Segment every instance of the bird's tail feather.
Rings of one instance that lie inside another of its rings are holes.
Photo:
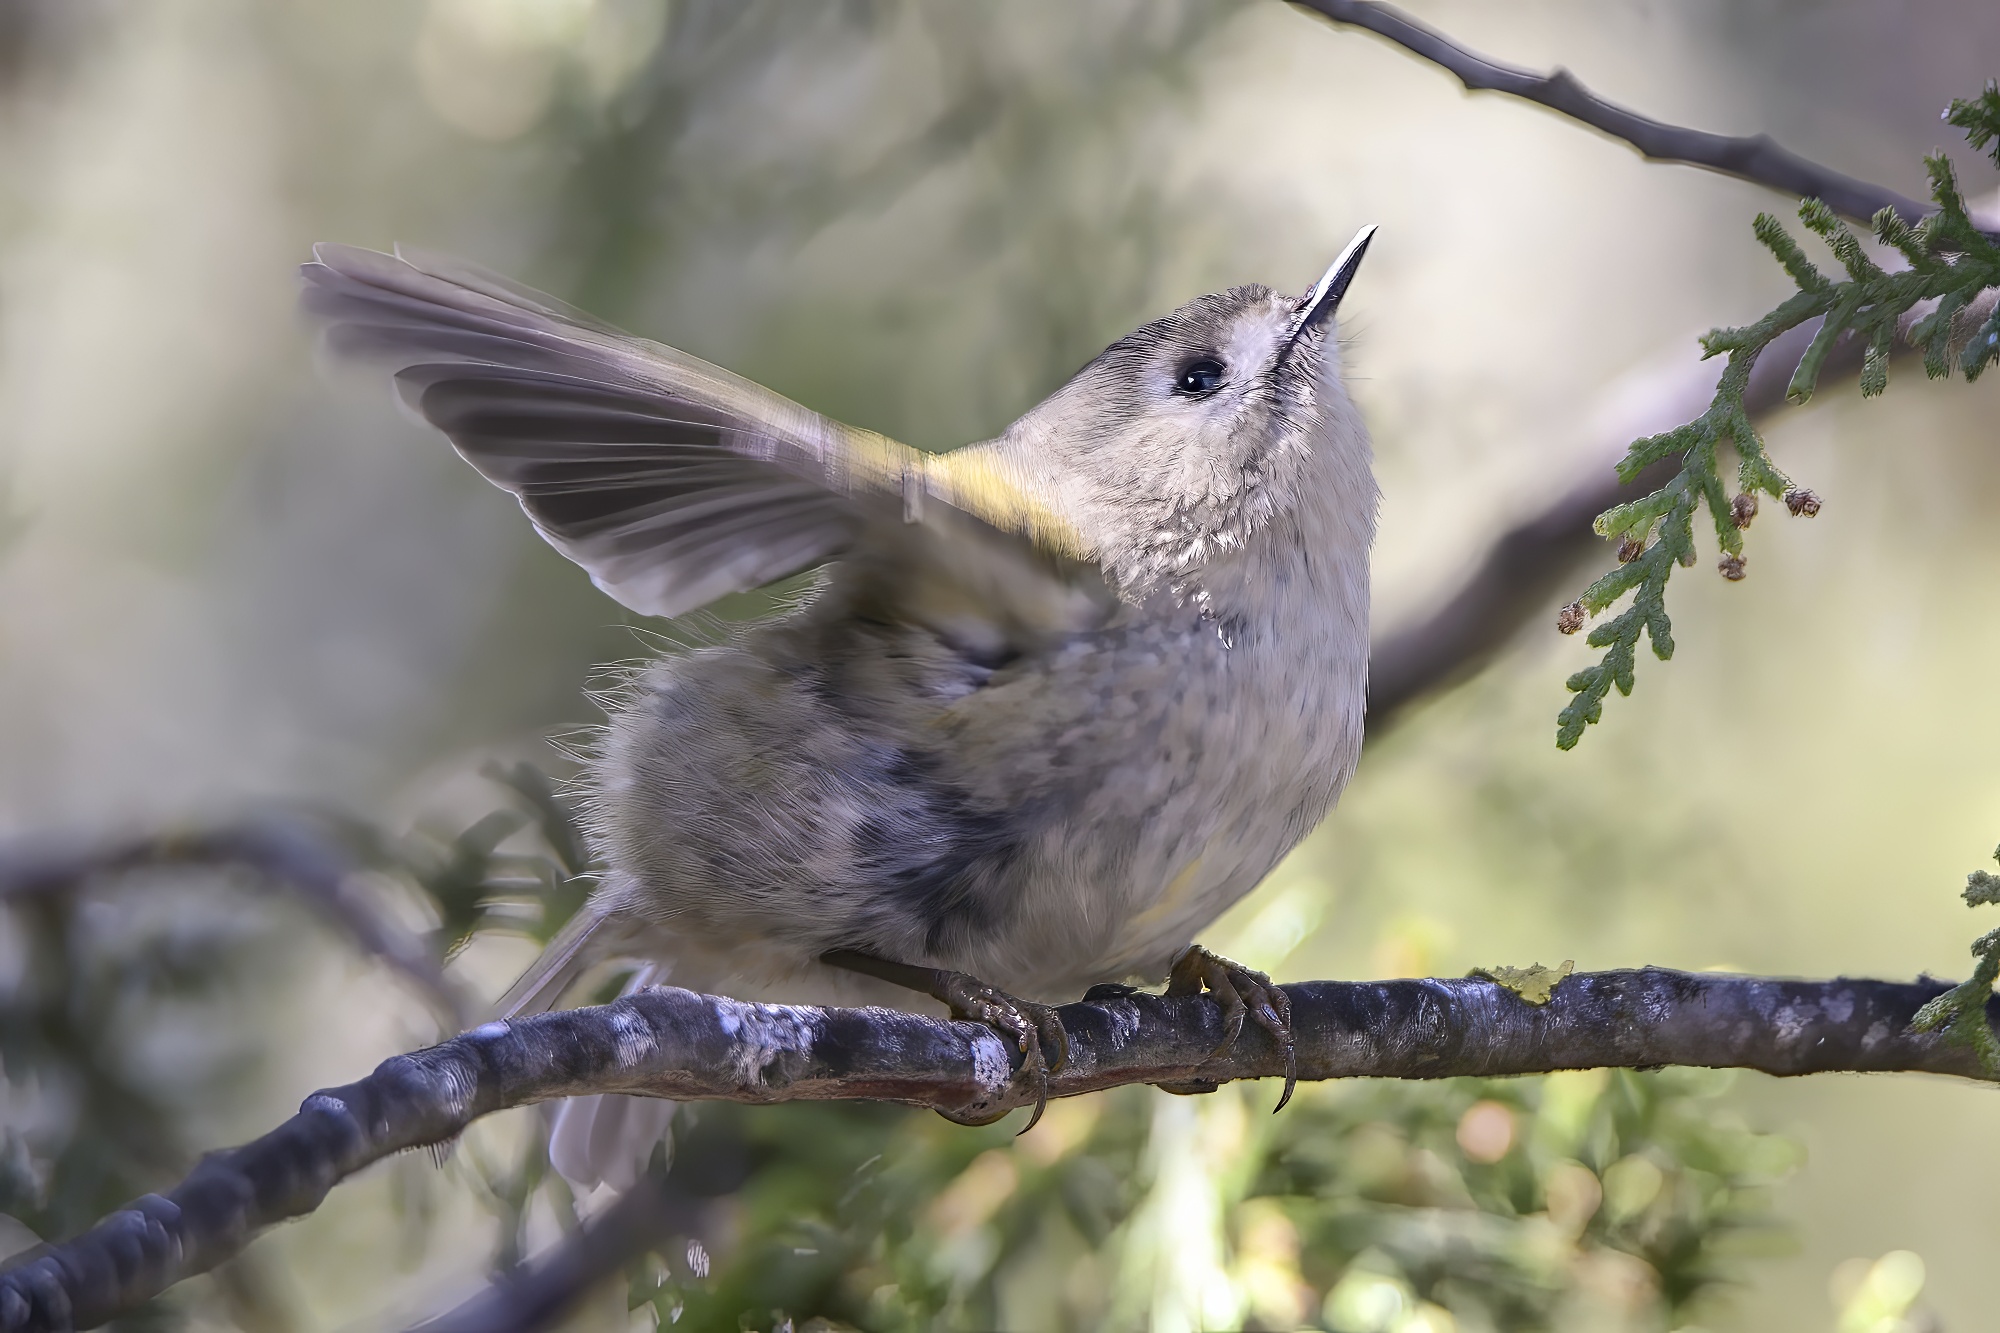
[[[500,1019],[512,1019],[545,1012],[554,1006],[585,970],[604,956],[603,947],[610,942],[603,937],[610,914],[593,903],[587,903],[553,937],[535,961],[498,1001],[497,1010]]]
[[[601,1094],[564,1099],[551,1108],[548,1150],[551,1166],[582,1195],[604,1184],[621,1193],[635,1182],[658,1144],[667,1142],[675,1103],[661,1099],[618,1094]],[[588,902],[556,935],[497,1004],[500,1018],[511,1019],[542,1013],[554,1007],[590,967],[618,953],[620,933],[608,910]],[[665,979],[666,969],[656,963],[640,967],[624,986],[625,995]]]
[[[552,1108],[547,1152],[550,1164],[578,1196],[589,1197],[601,1186],[606,1186],[619,1195],[639,1180],[657,1147],[664,1144],[671,1155],[671,1124],[678,1104],[670,1100],[623,1094],[598,1094],[564,1099]]]
[[[580,1196],[590,1196],[602,1185],[620,1195],[637,1181],[658,1146],[664,1144],[671,1156],[670,1130],[676,1104],[665,1099],[623,1094],[599,1094],[563,1099],[550,1110],[548,1154],[550,1164]],[[666,968],[651,963],[640,968],[626,983],[624,995],[666,979]]]

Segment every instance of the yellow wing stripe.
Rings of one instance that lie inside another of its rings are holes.
[[[1081,530],[1060,513],[1036,485],[995,448],[974,446],[945,454],[920,456],[926,491],[1000,529],[1025,535],[1040,548],[1071,558],[1086,558],[1090,551]]]

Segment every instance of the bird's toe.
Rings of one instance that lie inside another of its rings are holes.
[[[1239,1039],[1247,1017],[1271,1034],[1285,1057],[1286,1081],[1275,1111],[1289,1102],[1296,1085],[1296,1045],[1291,1022],[1289,996],[1265,974],[1234,962],[1197,945],[1190,945],[1173,963],[1166,992],[1170,995],[1196,995],[1207,989],[1223,1008],[1224,1032],[1210,1058],[1218,1058],[1231,1052]]]
[[[1035,1095],[1035,1109],[1022,1134],[1039,1122],[1046,1107],[1051,1074],[1061,1070],[1069,1061],[1069,1039],[1055,1008],[1017,998],[965,974],[951,974],[944,997],[955,1017],[990,1026],[1008,1039],[1022,1057],[1016,1074]]]

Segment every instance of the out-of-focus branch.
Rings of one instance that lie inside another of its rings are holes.
[[[1334,22],[1365,29],[1446,70],[1471,91],[1495,91],[1534,102],[1628,144],[1647,159],[1691,165],[1742,179],[1799,197],[1817,197],[1843,216],[1865,224],[1883,207],[1890,207],[1911,224],[1933,211],[1929,205],[1814,162],[1788,150],[1764,134],[1735,138],[1657,121],[1601,98],[1562,67],[1545,74],[1490,60],[1392,6],[1375,0],[1290,0],[1295,6],[1318,13]]]
[[[208,1156],[168,1195],[148,1195],[69,1242],[41,1247],[0,1273],[0,1333],[49,1333],[99,1324],[235,1254],[266,1226],[313,1211],[338,1181],[394,1152],[446,1141],[489,1112],[557,1097],[610,1092],[762,1103],[799,1099],[866,1099],[932,1107],[958,1119],[983,1119],[1034,1101],[998,1035],[983,1026],[887,1010],[760,1005],[657,987],[606,1005],[489,1024],[420,1052],[387,1060],[364,1080],[308,1096],[297,1116],[260,1140]],[[1913,1032],[1916,1009],[1946,989],[1944,982],[1798,981],[1650,969],[1569,976],[1540,1007],[1483,978],[1289,985],[1299,1078],[1493,1076],[1580,1067],[1731,1066],[1787,1076],[1830,1071],[1917,1071],[1989,1080],[1972,1046],[1955,1035]],[[1286,1062],[1274,1041],[1253,1026],[1224,1058],[1210,1058],[1223,1033],[1221,1008],[1209,998],[1141,994],[1062,1007],[1072,1055],[1050,1090],[1064,1097],[1124,1084],[1153,1083],[1189,1090],[1237,1079],[1283,1077]]]
[[[108,840],[31,838],[0,846],[0,899],[70,892],[90,879],[154,869],[181,868],[240,869],[294,892],[363,948],[409,980],[452,1028],[463,1026],[473,1002],[449,978],[422,938],[391,920],[356,879],[367,866],[355,840],[328,820],[285,811],[211,827]]]
[[[447,1312],[413,1326],[409,1333],[533,1333],[552,1326],[568,1314],[591,1290],[644,1255],[657,1249],[668,1237],[691,1229],[696,1219],[685,1198],[677,1194],[660,1171],[647,1173],[612,1205],[541,1254],[496,1277],[493,1282]]]

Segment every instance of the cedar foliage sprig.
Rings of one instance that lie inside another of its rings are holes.
[[[1972,1046],[1988,1070],[2000,1073],[2000,1039],[1996,1037],[1986,1013],[1996,979],[2000,979],[2000,928],[1983,935],[1970,948],[1977,962],[1971,978],[1925,1004],[1911,1022],[1917,1031],[1943,1031],[1948,1039]],[[2000,904],[2000,877],[1985,871],[1974,871],[1969,875],[1962,896],[1969,907]],[[2000,862],[2000,849],[1996,849],[1995,859]]]
[[[2000,245],[1973,224],[1949,161],[1938,153],[1925,159],[1936,210],[1913,226],[1886,207],[1872,219],[1874,236],[1903,255],[1910,267],[1887,273],[1871,259],[1854,233],[1821,200],[1807,199],[1798,212],[1806,228],[1821,238],[1848,274],[1844,280],[1825,276],[1775,217],[1758,215],[1752,230],[1792,277],[1799,291],[1753,325],[1713,330],[1701,340],[1705,357],[1728,357],[1709,408],[1689,424],[1635,442],[1617,468],[1626,483],[1654,464],[1679,455],[1682,467],[1664,486],[1598,516],[1594,530],[1618,544],[1619,566],[1594,582],[1558,618],[1558,628],[1569,634],[1631,592],[1630,605],[1589,632],[1588,645],[1605,650],[1599,662],[1572,675],[1565,684],[1575,696],[1558,716],[1557,747],[1574,748],[1587,726],[1598,721],[1611,687],[1629,696],[1642,632],[1659,659],[1670,659],[1675,645],[1663,595],[1675,567],[1695,564],[1694,524],[1703,509],[1714,524],[1724,578],[1744,577],[1743,532],[1757,512],[1759,494],[1782,499],[1793,515],[1817,513],[1819,497],[1793,484],[1772,462],[1745,406],[1744,395],[1758,359],[1776,338],[1815,319],[1823,319],[1787,386],[1790,402],[1810,398],[1829,352],[1848,336],[1864,346],[1861,392],[1869,398],[1884,391],[1899,322],[1921,303],[1936,300],[1936,309],[1907,329],[1907,342],[1922,351],[1928,377],[1947,378],[1955,367],[1969,382],[2000,357],[2000,307],[1952,356],[1957,317],[1986,288],[2000,286]],[[2000,162],[2000,84],[1990,83],[1979,98],[1954,100],[1944,117]],[[1725,445],[1736,456],[1737,494],[1730,496],[1721,471]]]

